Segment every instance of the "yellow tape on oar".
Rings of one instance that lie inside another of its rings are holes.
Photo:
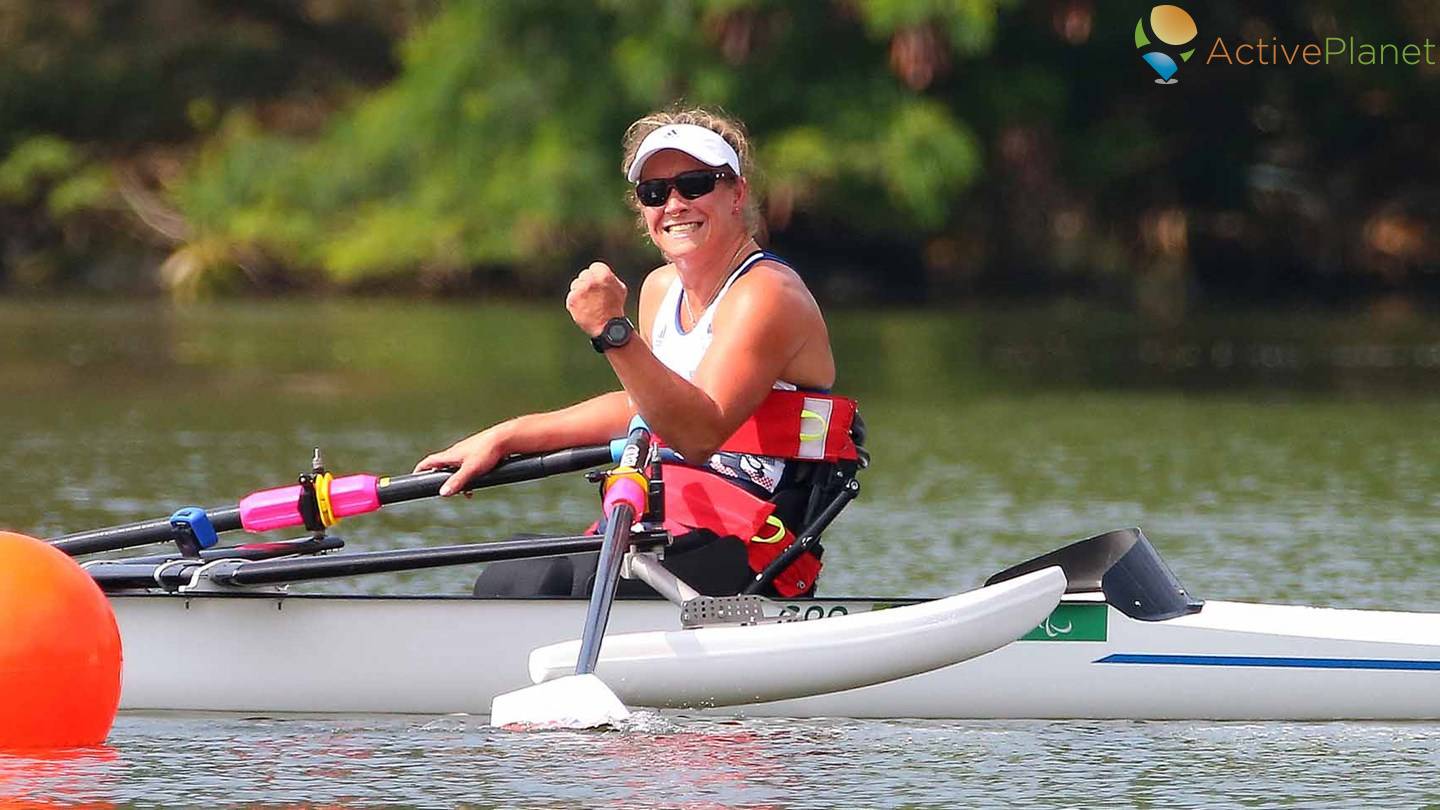
[[[615,503],[622,500],[630,503],[638,519],[649,510],[649,482],[645,474],[630,466],[622,465],[607,473],[604,482],[604,490],[602,499],[604,512],[608,515]]]

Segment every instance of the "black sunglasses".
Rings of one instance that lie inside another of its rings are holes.
[[[681,173],[671,178],[659,178],[642,181],[636,184],[635,189],[636,198],[644,207],[660,207],[668,200],[672,186],[684,199],[693,200],[711,193],[719,181],[733,178],[732,173],[721,170],[693,170]]]

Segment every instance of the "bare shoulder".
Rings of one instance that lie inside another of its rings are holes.
[[[676,278],[676,269],[672,264],[665,264],[649,272],[642,283],[639,299],[639,312],[641,333],[647,341],[651,331],[655,313],[668,289]]]
[[[762,260],[757,262],[735,282],[730,292],[722,302],[722,309],[733,301],[737,309],[750,310],[758,305],[767,308],[777,307],[790,316],[806,313],[820,318],[820,311],[811,293],[801,277],[790,267],[779,262],[768,260]]]
[[[641,295],[645,296],[653,293],[663,294],[676,277],[676,269],[673,264],[665,264],[650,271],[646,276],[642,284]]]
[[[790,267],[774,261],[762,261],[757,263],[736,282],[721,303],[716,315],[716,323],[743,324],[749,328],[740,330],[765,351],[784,360],[775,377],[803,387],[831,388],[835,379],[835,365],[826,323],[815,299],[799,275]]]

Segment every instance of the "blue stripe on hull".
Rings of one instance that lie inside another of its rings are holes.
[[[1109,655],[1094,662],[1101,664],[1139,664],[1193,666],[1248,667],[1277,667],[1298,668],[1421,671],[1440,671],[1440,661],[1422,660],[1281,657],[1251,656],[1181,655],[1118,653]]]

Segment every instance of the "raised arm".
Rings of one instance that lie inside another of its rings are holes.
[[[715,451],[753,412],[812,339],[828,340],[816,305],[797,277],[788,269],[759,264],[734,284],[714,315],[715,337],[691,382],[663,365],[645,341],[634,341],[605,353],[635,408],[665,442],[689,459],[703,459]],[[588,334],[597,335],[606,320],[623,310],[624,288],[604,264],[595,263],[578,277],[566,304],[576,322]],[[653,310],[655,295],[646,289],[642,303],[642,326],[647,336],[654,317],[666,316]],[[798,381],[828,386],[832,379]]]
[[[426,456],[417,463],[415,471],[456,466],[456,471],[442,487],[441,494],[448,496],[459,490],[471,477],[485,473],[508,454],[539,452],[600,443],[624,434],[636,410],[624,390],[601,395],[559,410],[520,416],[495,425],[459,441],[445,449]],[[641,334],[649,336],[648,325],[659,296],[663,297],[666,267],[652,274],[641,293],[641,320],[647,327]],[[622,310],[624,305],[624,285],[617,280]]]

